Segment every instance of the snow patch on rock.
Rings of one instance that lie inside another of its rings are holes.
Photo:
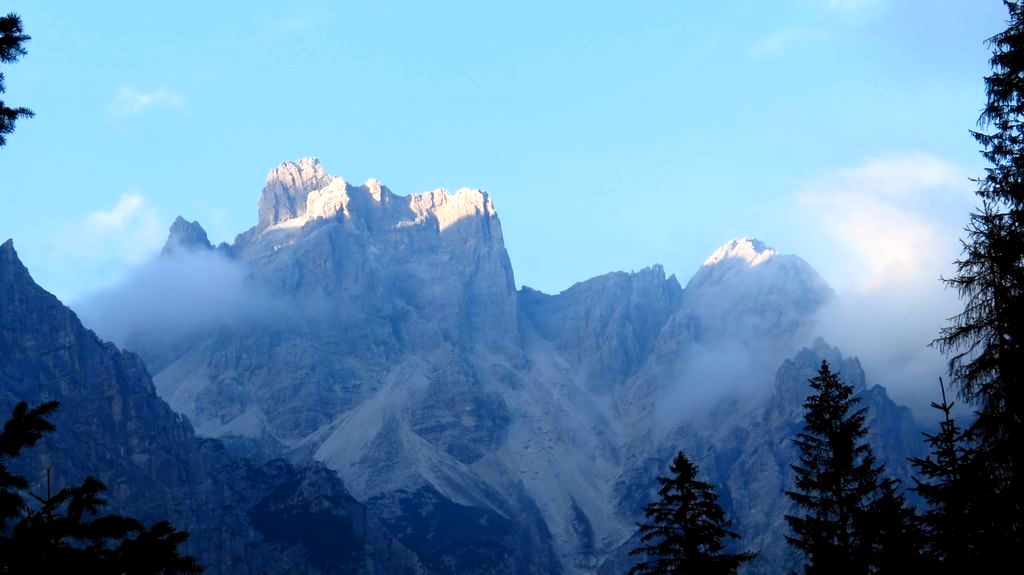
[[[745,261],[750,266],[757,266],[778,255],[776,251],[757,239],[744,237],[729,241],[717,250],[704,262],[703,266],[712,266],[726,260],[733,259]]]

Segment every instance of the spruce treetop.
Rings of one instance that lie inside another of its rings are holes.
[[[697,479],[698,468],[680,451],[674,458],[669,469],[671,476],[657,478],[659,485],[659,499],[649,504],[645,509],[646,522],[638,525],[641,535],[641,545],[629,553],[634,556],[646,556],[647,560],[636,565],[630,570],[630,575],[673,573],[728,575],[735,573],[739,566],[753,558],[752,553],[729,553],[724,551],[726,539],[738,539],[740,535],[730,530],[731,524],[717,500],[717,495],[710,484]]]

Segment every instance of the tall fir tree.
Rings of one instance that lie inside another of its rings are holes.
[[[965,307],[941,332],[934,344],[950,356],[949,369],[960,398],[977,408],[977,416],[969,427],[967,436],[975,445],[972,466],[987,469],[993,483],[983,491],[975,491],[974,508],[990,513],[985,556],[996,559],[1014,557],[1022,544],[1022,492],[1024,411],[1022,390],[1024,318],[1024,6],[1019,0],[1004,0],[1010,16],[1005,30],[989,39],[992,72],[985,80],[987,100],[979,122],[980,130],[972,132],[990,165],[984,178],[976,180],[981,206],[972,213],[961,258],[956,262],[956,275],[944,281],[957,292]]]
[[[786,540],[805,555],[804,569],[806,574],[864,574],[911,563],[918,555],[914,516],[892,480],[883,478],[884,466],[876,461],[870,445],[865,441],[867,408],[856,409],[857,398],[852,387],[842,382],[826,361],[822,361],[818,374],[808,381],[812,390],[805,403],[804,430],[793,440],[800,451],[800,463],[791,466],[796,475],[795,489],[785,493],[803,511],[803,515],[786,515],[786,520],[792,531]]]
[[[633,566],[630,575],[665,574],[726,575],[735,573],[739,566],[755,557],[752,553],[725,553],[725,539],[739,539],[738,534],[730,530],[731,524],[717,500],[717,495],[711,485],[697,479],[698,468],[680,451],[674,458],[670,467],[671,477],[657,477],[660,487],[658,500],[645,507],[645,516],[649,522],[639,524],[641,545],[629,552],[633,556],[647,556],[646,560]]]

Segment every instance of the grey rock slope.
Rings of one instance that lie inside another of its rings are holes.
[[[704,477],[716,485],[723,505],[743,539],[736,547],[758,552],[757,558],[743,569],[745,573],[782,573],[790,571],[801,560],[786,543],[785,535],[789,532],[783,517],[797,511],[788,499],[782,496],[783,490],[792,488],[794,476],[790,465],[799,458],[792,441],[803,428],[803,403],[811,391],[808,380],[816,375],[822,360],[827,360],[844,381],[853,386],[862,406],[868,408],[869,441],[876,456],[887,465],[887,474],[900,480],[904,486],[913,485],[906,457],[920,454],[923,449],[919,427],[909,409],[893,402],[882,387],[867,385],[865,374],[857,358],[844,358],[838,349],[817,338],[813,344],[785,360],[775,373],[773,390],[766,401],[745,405],[735,400],[724,400],[709,411],[709,416],[717,422],[712,426],[695,423],[680,425],[656,454],[627,466],[620,488],[622,505],[630,507],[637,518],[641,517],[643,505],[656,497],[657,485],[653,477],[666,474],[666,463],[677,449],[684,449],[698,464]],[[626,573],[636,560],[627,553],[639,543],[636,533],[631,539],[614,552],[601,568],[600,574]]]
[[[241,574],[250,573],[420,572],[416,557],[396,541],[346,490],[335,474],[314,463],[298,469],[280,459],[260,467],[229,456],[219,441],[196,438],[190,424],[160,399],[140,357],[102,341],[53,296],[33,282],[9,240],[0,246],[0,414],[8,414],[15,403],[57,400],[62,404],[53,420],[58,430],[17,462],[18,468],[45,492],[46,469],[52,469],[54,489],[78,483],[89,474],[107,483],[110,509],[151,521],[166,518],[191,534],[187,549],[198,556],[209,573]],[[295,536],[324,529],[330,536],[300,537]]]
[[[321,461],[343,478],[346,486],[435,572],[594,572],[630,540],[653,481],[680,446],[694,451],[715,478],[755,499],[742,504],[769,514],[759,523],[737,506],[756,544],[777,542],[784,472],[773,480],[743,466],[780,465],[782,444],[766,452],[752,443],[783,428],[764,423],[765,406],[782,401],[771,380],[780,363],[813,340],[814,313],[834,295],[815,271],[797,256],[781,255],[753,239],[733,240],[712,255],[683,288],[659,266],[593,278],[554,296],[526,288],[517,292],[494,203],[485,192],[467,189],[398,196],[373,179],[360,187],[328,174],[315,159],[285,163],[271,172],[260,199],[257,225],[211,253],[243,269],[249,286],[274,302],[251,310],[245,323],[225,321],[171,340],[137,337],[127,343],[153,366],[158,392],[204,436],[221,438],[232,451],[259,460]],[[892,406],[877,413],[894,442],[909,433],[903,412]],[[778,409],[792,416],[804,400],[789,396]],[[785,560],[766,554],[766,566]],[[190,258],[180,250],[166,258]],[[747,475],[762,483],[744,484]]]

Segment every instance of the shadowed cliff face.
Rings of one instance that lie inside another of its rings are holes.
[[[749,439],[768,432],[759,422],[774,392],[772,374],[783,360],[811,341],[812,316],[833,294],[813,269],[795,256],[781,255],[753,239],[734,240],[715,253],[683,288],[659,266],[593,278],[554,296],[524,288],[517,293],[495,208],[486,192],[467,190],[398,196],[374,180],[357,187],[326,173],[315,159],[286,163],[271,172],[260,199],[258,224],[227,245],[175,251],[164,259],[167,267],[215,257],[244,277],[244,289],[270,295],[271,308],[254,307],[246,317],[209,323],[172,341],[146,333],[143,313],[138,336],[125,342],[155,366],[158,392],[204,436],[222,438],[230,450],[261,461],[277,457],[321,461],[343,478],[347,487],[431,565],[472,565],[480,572],[591,572],[633,535],[647,487],[680,447],[688,446],[714,461],[713,476],[724,481],[752,456],[757,465],[776,465],[748,446]],[[781,511],[782,491],[768,479],[755,492],[758,508]],[[450,522],[462,517],[487,526],[484,533],[452,532]],[[185,221],[176,236],[199,237],[199,231]],[[772,523],[763,523],[752,536],[761,538]],[[879,417],[900,420],[891,409]],[[479,544],[457,545],[465,536]]]
[[[185,547],[200,558],[208,573],[234,574],[289,571],[334,572],[344,563],[346,572],[418,572],[418,562],[351,498],[335,475],[316,465],[298,470],[280,460],[261,468],[229,456],[218,441],[195,438],[191,425],[160,399],[140,357],[100,340],[54,297],[35,284],[18,257],[10,240],[0,246],[0,414],[8,414],[17,402],[59,401],[62,405],[52,420],[58,429],[17,461],[17,469],[32,481],[34,490],[45,492],[47,468],[52,471],[54,491],[78,483],[89,474],[107,483],[111,511],[130,514],[148,522],[166,518],[192,535]],[[350,545],[359,549],[327,556],[310,542],[283,539],[252,515],[288,517],[308,513],[311,508],[325,524],[346,526]],[[361,547],[370,539],[383,550],[390,546],[390,554],[367,554]],[[316,490],[301,487],[316,483]]]
[[[595,390],[607,389],[632,375],[641,367],[654,350],[659,332],[671,316],[679,311],[683,298],[683,290],[674,276],[667,278],[661,265],[630,274],[619,272],[605,275],[576,284],[558,295],[550,296],[525,287],[520,296],[520,309],[540,337],[553,343],[560,353],[574,363],[585,366],[587,383]]]

